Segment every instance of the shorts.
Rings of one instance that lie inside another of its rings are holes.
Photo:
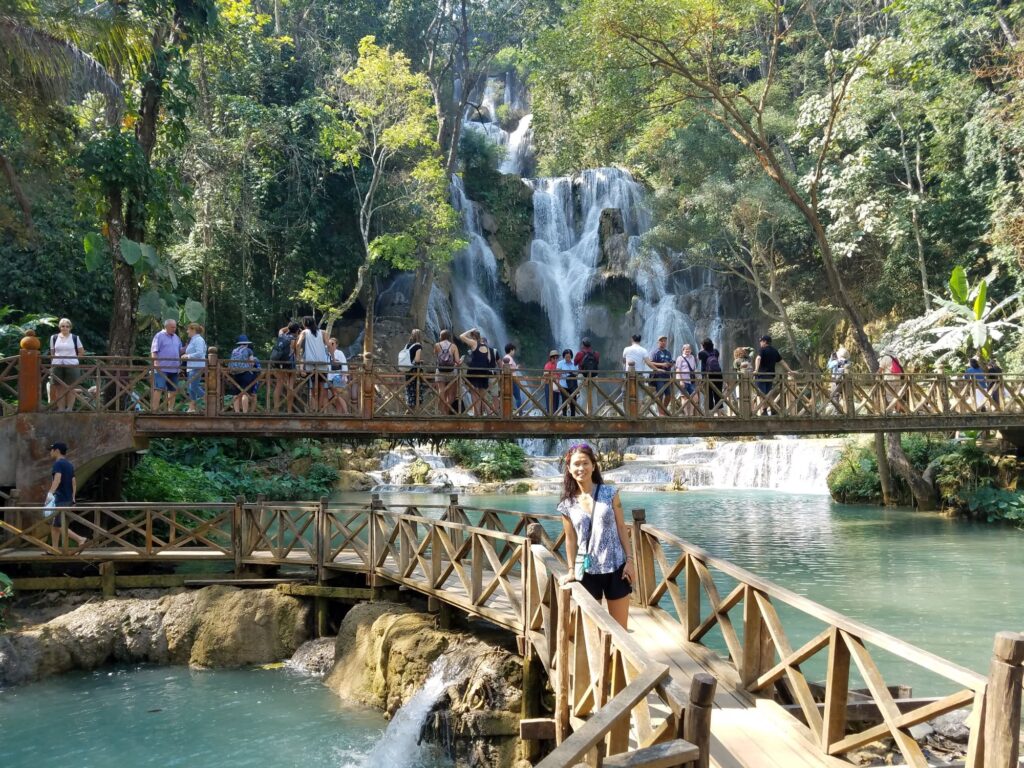
[[[610,573],[598,574],[585,573],[581,584],[595,600],[600,601],[603,597],[609,600],[615,600],[629,596],[632,592],[632,587],[623,577],[625,562],[614,571]]]
[[[695,393],[696,387],[694,383],[690,382],[683,382],[682,386],[684,390],[687,395],[691,395]]]
[[[176,392],[179,376],[179,371],[167,372],[156,370],[154,372],[154,389],[169,392]]]
[[[78,365],[54,365],[51,369],[51,381],[62,383],[69,386],[76,384],[79,380],[81,376],[81,371]]]
[[[486,390],[489,386],[489,378],[485,376],[481,377],[475,376],[470,376],[466,378],[471,386],[479,390]]]
[[[667,376],[651,376],[650,381],[652,386],[656,387],[656,391],[659,396],[663,396],[666,392],[670,384],[670,378]]]
[[[47,518],[51,526],[59,528],[62,525],[63,515],[59,513],[59,510],[63,508],[72,508],[72,503],[68,501],[63,501],[61,502],[56,502],[55,507],[52,512]]]
[[[226,380],[226,394],[233,396],[244,394],[254,395],[258,390],[258,383],[253,383],[257,381],[258,374],[254,371],[247,371],[227,375]]]

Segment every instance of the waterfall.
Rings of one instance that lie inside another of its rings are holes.
[[[472,327],[478,327],[494,348],[499,349],[507,338],[506,328],[499,312],[498,265],[494,254],[483,234],[476,204],[467,198],[461,178],[453,175],[451,187],[452,206],[462,214],[468,246],[455,256],[452,269],[453,279],[451,320],[455,323],[456,333]]]
[[[358,763],[363,768],[414,768],[422,763],[423,748],[419,744],[422,729],[427,717],[438,700],[450,684],[448,665],[443,655],[432,664],[430,673],[420,689],[398,710],[378,742]]]

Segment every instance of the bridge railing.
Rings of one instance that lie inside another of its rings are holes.
[[[683,643],[701,643],[715,628],[720,632],[726,655],[719,658],[740,687],[754,695],[773,697],[776,692],[791,702],[824,753],[838,756],[879,739],[892,738],[908,764],[922,768],[929,764],[909,729],[955,709],[970,708],[972,725],[966,766],[981,768],[982,742],[980,725],[987,680],[981,675],[840,614],[724,560],[716,558],[691,543],[645,523],[642,509],[634,518],[640,601],[653,609],[666,603],[680,625],[680,638]],[[934,700],[899,700],[885,680],[876,660],[877,651],[892,655],[945,681],[955,691]],[[868,710],[882,722],[853,733],[848,733],[853,675],[858,675],[868,691],[856,704],[861,716]],[[822,627],[810,640],[796,644],[780,613],[780,605]],[[825,685],[812,680],[806,669],[824,655]]]
[[[975,378],[924,373],[883,375],[849,373],[837,380],[818,372],[789,372],[764,382],[749,374],[733,372],[684,380],[678,377],[659,378],[633,371],[601,371],[591,375],[520,369],[515,375],[507,369],[483,374],[463,368],[440,374],[424,369],[404,371],[393,365],[351,366],[347,371],[287,369],[266,360],[251,368],[237,368],[240,362],[222,358],[212,348],[204,369],[188,370],[178,361],[157,361],[176,380],[177,411],[184,411],[191,379],[203,389],[196,416],[281,416],[304,414],[341,419],[449,418],[519,420],[566,418],[591,421],[660,419],[747,419],[766,416],[792,421],[829,417],[848,419],[934,417],[1002,413],[1024,414],[1024,377],[1004,375],[983,385]],[[49,356],[23,352],[21,358],[0,359],[0,407],[4,416],[19,411],[153,412],[155,384],[167,385],[168,378],[157,379],[153,360],[141,357],[83,357],[74,374],[75,380],[65,385],[50,383],[54,367]],[[159,411],[166,411],[164,395]]]

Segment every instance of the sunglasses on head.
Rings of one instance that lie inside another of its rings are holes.
[[[569,453],[581,450],[593,450],[589,444],[585,442],[580,442],[582,443],[576,443],[569,447]]]

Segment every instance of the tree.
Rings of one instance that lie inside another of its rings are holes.
[[[358,270],[354,287],[337,311],[343,315],[361,296],[367,309],[364,354],[372,351],[373,305],[376,294],[370,272],[376,263],[406,270],[421,264],[446,263],[461,244],[455,237],[457,218],[446,199],[446,177],[438,157],[429,87],[425,75],[412,72],[407,56],[379,46],[371,35],[360,40],[358,63],[341,74],[335,84],[333,109],[336,119],[323,130],[324,147],[337,164],[348,169],[357,193],[359,231],[366,259]]]

